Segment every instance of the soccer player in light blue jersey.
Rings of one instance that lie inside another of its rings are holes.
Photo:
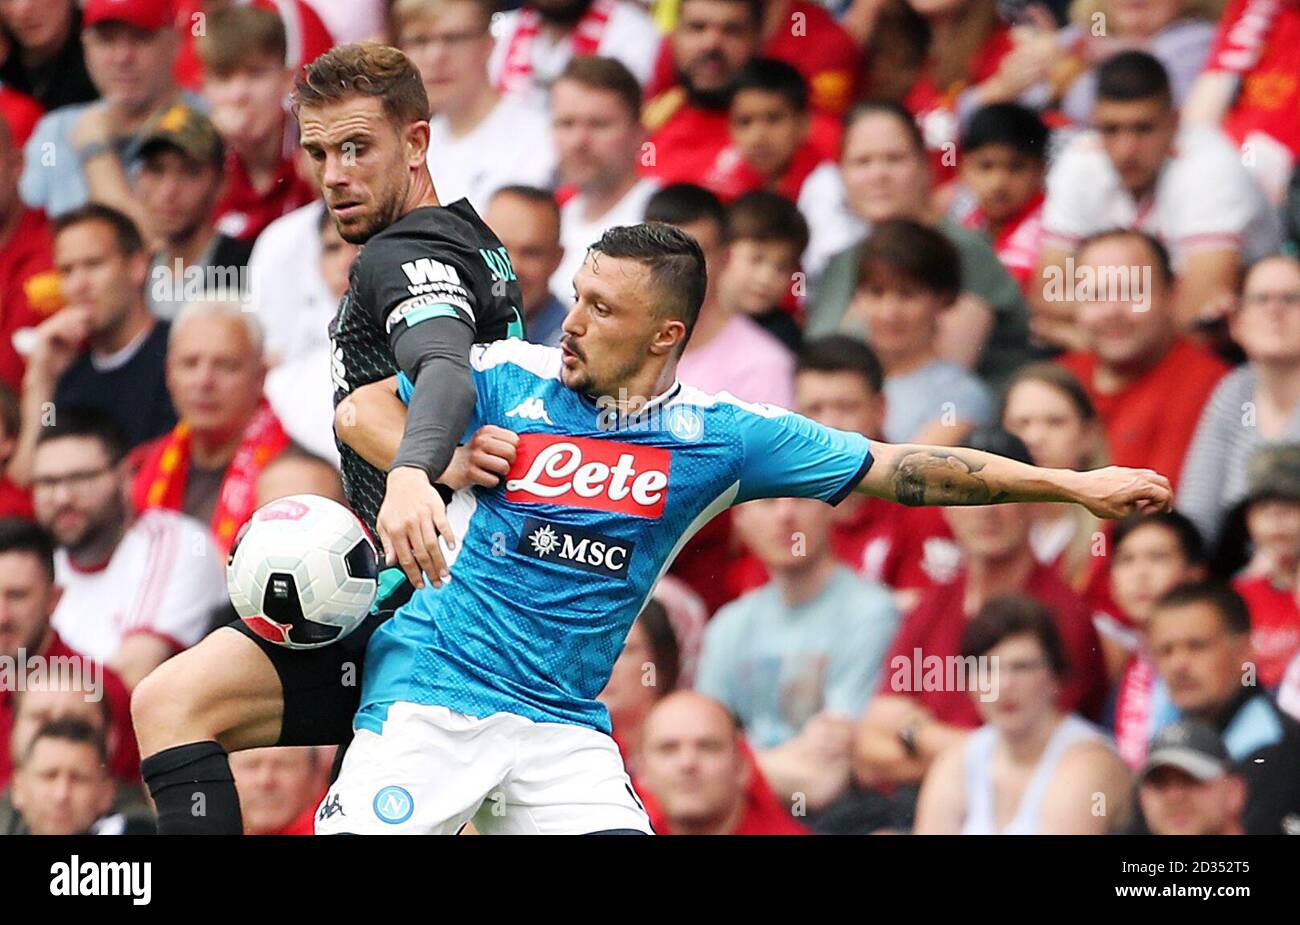
[[[470,354],[477,396],[467,435],[481,466],[499,478],[495,486],[460,489],[446,509],[459,542],[445,551],[452,579],[438,589],[427,583],[370,637],[354,740],[317,819],[317,833],[454,833],[470,820],[484,833],[650,832],[648,820],[626,774],[599,694],[633,621],[676,553],[711,517],[732,505],[760,498],[798,495],[835,504],[853,490],[909,504],[941,505],[1055,501],[1080,503],[1104,518],[1167,507],[1172,499],[1167,480],[1152,471],[1112,468],[1083,472],[1039,468],[969,449],[908,445],[892,446],[822,426],[783,409],[705,393],[677,381],[675,371],[705,293],[704,257],[694,239],[670,226],[655,223],[611,229],[591,249],[575,279],[576,294],[558,350],[511,340],[476,346]],[[370,463],[386,467],[401,435],[401,397],[410,394],[411,382],[387,380],[353,392],[353,425],[344,437]]]

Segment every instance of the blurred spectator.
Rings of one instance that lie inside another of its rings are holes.
[[[1247,798],[1246,781],[1231,768],[1231,760],[1217,732],[1202,722],[1184,721],[1167,725],[1152,743],[1151,754],[1144,767],[1139,781],[1138,798],[1148,831],[1155,835],[1243,835],[1241,817]]]
[[[1215,21],[1220,4],[1203,0],[1075,0],[1070,9],[1070,23],[1057,37],[1066,54],[1052,66],[1061,110],[1073,123],[1088,124],[1097,95],[1097,67],[1117,52],[1136,49],[1148,52],[1160,62],[1169,75],[1174,106],[1181,109],[1194,82],[1205,64],[1215,32]],[[1094,27],[1098,21],[1106,25],[1100,35]]]
[[[328,234],[324,226],[334,223],[322,201],[316,200],[272,221],[256,240],[248,264],[250,302],[259,314],[266,337],[266,355],[269,364],[275,365],[319,349],[329,350],[328,327],[336,312],[339,300],[322,273],[322,241]]]
[[[556,79],[550,90],[550,117],[561,182],[575,190],[561,211],[561,242],[565,253],[549,284],[556,297],[566,305],[573,300],[573,278],[591,247],[609,227],[639,223],[656,184],[636,173],[645,135],[640,120],[641,90],[630,70],[612,58],[575,58]]]
[[[252,7],[274,12],[280,17],[286,38],[282,60],[283,66],[294,72],[335,46],[335,39],[312,4],[303,0],[171,0],[177,7],[175,18],[181,45],[173,71],[179,84],[196,92],[203,88],[205,63],[198,45],[204,29],[194,28],[201,23],[209,28],[212,17],[234,7]],[[366,5],[365,0],[345,0],[349,9],[358,10]]]
[[[214,208],[223,183],[224,148],[213,123],[204,115],[179,103],[155,117],[143,131],[139,153],[139,167],[133,190],[143,217],[142,232],[155,246],[146,293],[147,303],[153,315],[172,320],[185,302],[207,297],[245,298],[244,279],[251,246],[214,230]]]
[[[731,200],[748,191],[761,189],[774,191],[792,200],[797,199],[804,182],[816,167],[833,159],[809,139],[810,119],[807,87],[802,76],[792,65],[772,59],[754,58],[737,75],[732,91],[728,110],[729,144],[721,150],[702,176],[701,183],[724,200]]]
[[[856,575],[836,562],[830,536],[833,508],[816,500],[784,498],[752,502],[735,509],[735,532],[761,561],[772,577],[771,583],[721,608],[708,625],[695,683],[697,690],[722,702],[737,718],[756,749],[760,767],[777,795],[805,794],[809,811],[817,811],[841,795],[848,788],[853,727],[877,684],[884,655],[898,623],[898,615],[886,590]]]
[[[808,227],[801,214],[789,199],[779,194],[761,190],[745,194],[727,207],[725,218],[726,257],[716,287],[718,301],[730,314],[747,316],[793,351],[799,350],[802,336],[798,323],[786,308],[803,281],[797,276],[800,256],[808,241]]]
[[[1232,340],[1244,350],[1248,362],[1224,376],[1206,402],[1186,457],[1176,504],[1194,521],[1212,547],[1218,543],[1226,515],[1245,496],[1247,463],[1259,447],[1269,444],[1300,441],[1300,262],[1293,257],[1274,257],[1257,262],[1246,275],[1238,306],[1228,319]]]
[[[338,45],[370,40],[385,41],[390,3],[386,0],[305,0],[306,4],[316,12]]]
[[[1201,539],[1192,523],[1175,511],[1131,515],[1118,523],[1111,542],[1113,550],[1110,578],[1112,596],[1126,619],[1126,625],[1113,624],[1108,628],[1099,622],[1109,678],[1116,679],[1106,721],[1114,736],[1120,756],[1134,771],[1142,767],[1153,733],[1172,718],[1173,710],[1166,685],[1160,680],[1148,644],[1149,623],[1155,605],[1164,595],[1181,583],[1205,580],[1207,574],[1205,553]]]
[[[514,183],[549,188],[556,166],[545,109],[523,102],[518,95],[501,95],[488,79],[487,62],[494,46],[489,26],[497,4],[494,0],[399,0],[393,11],[396,45],[408,55],[421,73],[431,110],[428,164],[440,202],[447,205],[465,196],[481,214],[495,190]]]
[[[673,575],[663,575],[655,585],[652,593],[653,599],[663,606],[674,634],[678,649],[678,666],[677,685],[683,687],[693,685],[705,628],[711,613],[703,598],[679,578]]]
[[[1296,577],[1300,562],[1300,444],[1261,447],[1250,461],[1247,493],[1243,503],[1245,520],[1253,556],[1249,567],[1232,585],[1246,602],[1250,613],[1252,646],[1260,685],[1271,689],[1278,685],[1288,664],[1300,651],[1300,610],[1296,602]]]
[[[804,266],[815,280],[813,299],[804,328],[809,337],[838,331],[857,287],[862,244],[870,225],[890,219],[905,219],[934,225],[957,249],[961,258],[962,295],[946,315],[937,347],[940,356],[974,370],[991,385],[1006,379],[1027,357],[1028,313],[1019,288],[982,235],[945,219],[937,221],[930,197],[931,174],[919,129],[909,114],[897,105],[862,103],[847,118],[839,168],[827,164],[814,173],[805,184],[799,205],[814,233]]]
[[[653,598],[647,602],[632,626],[603,691],[598,698],[608,709],[612,726],[612,736],[618,744],[630,774],[635,775],[644,721],[653,706],[676,689],[678,684],[680,657],[676,635],[663,604]]]
[[[331,463],[317,456],[291,448],[276,456],[262,471],[256,482],[256,506],[261,507],[275,500],[297,494],[313,494],[346,504],[339,472]]]
[[[505,186],[493,194],[483,215],[485,223],[493,230],[507,250],[522,293],[527,337],[531,342],[557,347],[563,334],[561,327],[572,299],[559,299],[549,285],[566,253],[561,241],[561,213],[552,195],[547,190],[525,186]]]
[[[165,388],[164,365],[169,325],[150,314],[144,297],[150,259],[136,227],[128,217],[108,207],[92,203],[59,217],[54,224],[54,255],[66,308],[51,316],[35,330],[22,390],[22,423],[19,444],[9,464],[9,476],[20,484],[27,485],[36,439],[62,407],[93,407],[108,413],[123,433],[129,449],[164,432],[175,424],[176,416]]]
[[[1059,362],[1079,379],[1087,391],[1104,425],[1109,454],[1114,465],[1154,469],[1169,478],[1175,487],[1204,406],[1228,367],[1218,357],[1179,334],[1174,281],[1163,246],[1142,231],[1106,231],[1083,241],[1072,260],[1081,279],[1095,278],[1096,285],[1082,284],[1074,309],[1081,350],[1064,355]]]
[[[37,519],[57,541],[56,574],[62,592],[52,618],[54,628],[76,649],[112,667],[130,688],[168,657],[200,640],[206,627],[206,613],[226,594],[221,561],[199,523],[169,511],[147,511],[136,516],[130,508],[130,472],[119,433],[101,413],[62,408],[57,423],[42,430],[33,462],[33,495]]]
[[[745,401],[766,403],[788,408],[792,402],[793,354],[748,316],[732,312],[718,297],[726,259],[724,244],[725,212],[715,196],[701,187],[677,183],[656,192],[646,206],[645,219],[675,225],[696,239],[704,253],[708,278],[706,297],[678,366],[679,379],[708,393],[727,391]]]
[[[919,781],[938,754],[981,722],[974,703],[961,691],[915,683],[926,660],[959,656],[968,621],[993,597],[1011,594],[1027,595],[1050,608],[1069,664],[1058,702],[1060,709],[1092,719],[1100,715],[1107,689],[1099,642],[1087,605],[1050,569],[1036,562],[1029,540],[1031,517],[1023,505],[996,505],[984,507],[949,507],[942,510],[962,554],[963,564],[954,581],[928,589],[904,619],[886,660],[886,675],[859,727],[854,768],[862,785]],[[1027,462],[1031,459],[1022,442],[1003,431],[978,430],[965,441],[969,446]]]
[[[330,765],[323,755],[321,747],[302,747],[250,749],[231,754],[230,765],[239,799],[245,835],[313,835],[316,809],[328,788]]]
[[[80,37],[82,14],[78,0],[5,0],[0,5],[0,29],[10,45],[8,54],[0,64],[0,82],[16,91],[33,97],[45,109],[52,110],[66,105],[91,102],[99,95],[88,74]]]
[[[1011,380],[1004,397],[1001,419],[1002,428],[1024,441],[1036,465],[1080,471],[1103,467],[1106,455],[1103,432],[1094,405],[1078,379],[1058,365],[1046,362],[1025,365]],[[1042,504],[1033,506],[1030,539],[1038,561],[1053,566],[1074,590],[1087,594],[1095,583],[1104,580],[1106,558],[1095,548],[1103,523],[1083,507]]]
[[[985,385],[966,369],[940,357],[936,351],[942,316],[953,307],[962,290],[959,253],[942,233],[907,219],[889,219],[875,225],[860,251],[857,289],[840,326],[848,332],[864,336],[883,366],[885,406],[884,439],[890,442],[954,445],[973,427],[993,424],[993,399]]]
[[[6,143],[22,150],[45,110],[32,98],[0,83],[0,121],[5,122],[8,129],[8,139]],[[0,55],[4,55],[4,42],[2,29],[0,32]]]
[[[277,309],[272,321],[282,321],[293,330],[302,329],[310,319],[319,329],[303,334],[306,340],[268,370],[265,385],[266,398],[290,438],[313,454],[338,467],[338,451],[333,430],[334,408],[331,375],[331,344],[321,334],[327,332],[334,313],[327,307],[339,304],[349,285],[350,272],[360,248],[343,240],[328,212],[322,209],[319,213],[315,238],[319,260],[314,276],[324,283],[330,300],[317,302],[309,316],[290,319]],[[263,323],[263,333],[270,333]]]
[[[1294,115],[1300,108],[1300,57],[1295,53],[1300,44],[1300,5],[1274,0],[1231,0],[1220,19],[1209,57],[1188,98],[1183,113],[1184,122],[1219,126],[1250,156],[1245,162],[1273,201],[1281,201],[1288,178],[1300,159],[1300,122]]]
[[[225,186],[216,206],[218,231],[250,244],[271,221],[317,198],[315,186],[300,175],[294,162],[297,151],[296,125],[284,106],[291,89],[295,71],[285,65],[286,35],[281,17],[271,10],[244,5],[209,15],[205,35],[198,40],[197,50],[204,63],[204,95],[212,104],[211,118],[226,146]]]
[[[638,763],[641,772],[638,780],[654,830],[664,835],[798,835],[807,834],[772,793],[751,757],[734,719],[721,704],[694,692],[682,691],[664,697],[651,711],[645,722]]]
[[[24,752],[16,756],[12,790],[13,805],[22,817],[28,835],[74,835],[95,834],[95,823],[108,813],[114,798],[114,782],[107,770],[107,752],[103,734],[89,723],[74,718],[54,721],[39,729]]]
[[[0,518],[17,517],[28,519],[34,517],[30,491],[18,485],[6,474],[8,465],[16,450],[21,428],[21,408],[18,396],[6,385],[0,382]]]
[[[1004,267],[1026,291],[1031,274],[1037,266],[1042,244],[1042,210],[1049,133],[1047,127],[1034,111],[1016,104],[1006,103],[983,107],[973,115],[963,134],[961,144],[960,178],[974,198],[974,207],[961,217],[962,226],[985,233]]]
[[[1078,349],[1080,341],[1073,300],[1060,296],[1062,278],[1077,282],[1073,262],[1067,263],[1086,239],[1114,228],[1140,229],[1159,239],[1169,252],[1180,285],[1173,299],[1174,318],[1180,328],[1189,328],[1206,318],[1221,315],[1234,290],[1240,267],[1275,251],[1281,237],[1277,215],[1240,161],[1240,155],[1218,131],[1194,125],[1179,129],[1167,75],[1160,62],[1144,52],[1126,51],[1105,62],[1098,71],[1098,101],[1093,111],[1092,130],[1074,139],[1056,158],[1047,178],[1047,194],[1043,212],[1044,243],[1039,270],[1032,279],[1036,333],[1051,343]]]
[[[1278,707],[1300,722],[1300,655],[1297,655],[1288,667],[1279,686],[1277,694]]]
[[[501,15],[492,26],[496,41],[487,69],[498,92],[520,94],[524,102],[541,110],[545,105],[545,93],[574,59],[586,56],[599,56],[619,61],[642,87],[649,81],[661,39],[652,19],[639,4],[625,0],[534,0]]]
[[[13,345],[14,334],[21,329],[34,326],[61,306],[57,274],[53,271],[52,238],[48,222],[41,212],[24,206],[18,195],[18,180],[23,168],[23,157],[20,147],[14,143],[7,120],[0,118],[0,382],[16,390],[21,387],[26,362]]]
[[[1240,596],[1222,585],[1204,584],[1181,585],[1162,597],[1151,616],[1148,637],[1155,664],[1181,717],[1199,720],[1215,728],[1249,788],[1242,823],[1247,834],[1279,834],[1298,817],[1300,803],[1300,725],[1278,709],[1269,696],[1256,687],[1251,663],[1249,614]]]
[[[20,659],[44,664],[43,677],[49,690],[38,691],[34,671],[28,678],[29,686],[20,691],[7,684],[0,691],[0,789],[8,782],[12,770],[11,735],[20,725],[19,712],[32,724],[71,714],[87,717],[105,728],[110,744],[112,774],[124,781],[138,781],[139,755],[130,718],[128,690],[117,673],[68,646],[50,623],[62,593],[55,583],[55,556],[53,540],[42,528],[28,522],[5,517],[0,524],[0,656],[16,665]],[[48,681],[66,678],[66,685],[49,687]],[[51,670],[60,663],[66,666],[69,675]],[[28,701],[20,712],[20,700]]]
[[[1049,608],[1031,598],[1009,596],[989,600],[965,629],[961,654],[969,666],[987,662],[992,685],[967,691],[985,724],[940,754],[927,772],[918,803],[915,834],[968,834],[1082,835],[1120,832],[1127,826],[1131,793],[1131,777],[1103,734],[1092,725],[1057,706],[1068,663]]]
[[[235,302],[202,302],[186,305],[173,325],[167,354],[167,385],[182,420],[171,432],[143,447],[132,493],[137,511],[160,508],[183,512],[208,525],[221,556],[228,554],[238,531],[255,509],[255,487],[260,471],[291,443],[262,393],[265,376],[262,325]]]
[[[44,116],[27,142],[25,167],[20,187],[24,202],[54,217],[74,209],[96,199],[130,214],[134,204],[125,191],[124,166],[133,160],[139,144],[139,131],[153,115],[182,100],[191,106],[205,106],[199,97],[181,93],[170,77],[176,48],[169,0],[88,0],[83,13],[81,38],[86,64],[98,97],[94,102],[65,106]]]

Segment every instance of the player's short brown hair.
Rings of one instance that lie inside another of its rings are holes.
[[[287,57],[287,37],[283,21],[275,11],[251,6],[233,8],[213,13],[208,18],[205,34],[196,41],[196,50],[205,68],[218,75],[229,74],[242,67],[248,67],[255,59],[268,58],[283,63]]]
[[[382,102],[385,113],[395,125],[402,126],[428,119],[430,110],[426,92],[418,70],[405,54],[396,48],[375,42],[362,42],[337,47],[320,56],[303,68],[296,80],[292,98],[295,113],[300,107],[336,103],[358,96],[378,97]]]
[[[572,59],[555,81],[569,80],[591,89],[603,90],[615,94],[623,104],[633,120],[639,120],[641,116],[642,94],[640,83],[628,68],[615,58],[595,56],[577,56]]]

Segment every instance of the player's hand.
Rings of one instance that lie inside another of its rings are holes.
[[[1096,516],[1103,518],[1119,518],[1135,512],[1145,513],[1168,510],[1172,503],[1172,491],[1168,479],[1153,470],[1107,467],[1077,474],[1081,485],[1076,499]]]
[[[422,469],[402,465],[389,472],[384,500],[377,517],[376,526],[388,566],[398,564],[416,589],[424,588],[424,574],[438,587],[451,578],[439,545],[439,538],[445,541],[449,550],[455,549],[456,541],[442,499]]]
[[[469,442],[457,448],[451,462],[438,481],[454,490],[474,485],[490,488],[495,487],[508,472],[514,461],[519,438],[518,433],[493,425],[485,425],[476,431]]]

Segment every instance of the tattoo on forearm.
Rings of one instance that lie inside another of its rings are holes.
[[[960,449],[930,448],[905,452],[894,466],[891,481],[898,502],[911,506],[932,505],[966,505],[999,503],[1010,499],[1009,492],[993,490],[981,473],[984,467],[983,462],[968,455]]]

